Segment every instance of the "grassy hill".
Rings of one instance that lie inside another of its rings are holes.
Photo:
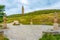
[[[15,14],[7,16],[7,22],[9,23],[15,21],[13,20],[18,20],[20,23],[25,24],[30,24],[31,18],[34,25],[35,24],[44,24],[49,25],[53,24],[54,14],[54,12],[57,12],[59,21],[60,19],[60,10],[58,8],[57,10],[54,9],[50,10],[40,10],[32,12],[26,13],[25,13],[23,17],[21,14]],[[60,23],[60,21],[57,22]]]

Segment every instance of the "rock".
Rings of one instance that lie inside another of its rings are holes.
[[[13,23],[13,25],[19,25],[20,24],[19,21],[15,20]]]
[[[59,25],[58,23],[54,23],[53,27],[54,25],[54,30],[58,30],[59,28],[58,29]]]

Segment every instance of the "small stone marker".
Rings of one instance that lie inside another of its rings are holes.
[[[33,23],[31,18],[30,24],[32,25]]]
[[[55,13],[54,17],[55,15],[54,20],[54,30],[58,30],[58,20],[57,16],[58,16],[56,12]]]
[[[7,21],[6,23],[7,19],[5,15],[3,18],[4,22],[3,23],[3,28],[6,29],[7,27]]]

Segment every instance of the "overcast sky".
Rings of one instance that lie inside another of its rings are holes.
[[[37,10],[48,9],[60,9],[60,0],[0,0],[0,4],[3,5],[5,5],[6,6],[5,11],[7,14],[8,15],[14,14],[18,13],[16,14],[21,13],[21,9],[22,5],[24,6],[25,10],[25,12],[29,12]]]

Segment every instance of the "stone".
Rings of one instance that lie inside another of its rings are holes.
[[[53,27],[54,25],[54,30],[58,30],[59,25],[58,24],[58,16],[56,12],[55,13],[54,18],[54,22]]]
[[[33,23],[31,18],[30,24],[32,25]]]
[[[20,24],[19,21],[15,20],[14,19],[13,25],[19,25]]]
[[[3,18],[4,22],[3,23],[3,29],[7,29],[7,21],[6,23],[7,19],[5,15]]]
[[[53,27],[54,25],[54,30],[58,30],[59,23],[58,25],[58,23],[54,23]]]

